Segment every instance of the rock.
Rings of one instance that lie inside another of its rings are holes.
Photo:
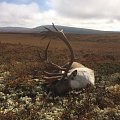
[[[5,94],[2,92],[0,92],[0,100],[5,100],[6,98]]]
[[[1,93],[3,90],[4,92],[5,86],[4,84],[0,84],[0,89]]]

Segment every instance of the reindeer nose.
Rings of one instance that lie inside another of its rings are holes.
[[[94,87],[94,84],[90,83],[89,84],[88,83],[86,87],[88,88],[91,87]]]
[[[95,83],[93,79],[91,82],[90,80],[91,85],[93,85],[94,87]]]

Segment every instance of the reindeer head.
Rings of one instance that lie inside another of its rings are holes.
[[[44,38],[50,36],[55,36],[59,38],[59,39],[63,41],[68,48],[70,52],[70,60],[66,63],[68,64],[63,65],[62,67],[48,60],[48,53],[47,55],[48,50],[51,40],[49,42],[45,50],[45,56],[44,60],[45,62],[50,64],[59,71],[55,72],[53,72],[51,73],[46,71],[42,72],[44,73],[43,79],[46,80],[47,84],[47,88],[49,93],[52,93],[53,96],[57,96],[58,94],[58,96],[62,95],[67,92],[71,90],[73,88],[79,88],[80,84],[79,79],[80,79],[78,75],[77,76],[79,69],[78,67],[78,70],[74,69],[70,70],[71,69],[71,65],[72,65],[75,59],[73,50],[67,38],[63,32],[64,31],[59,31],[54,25],[53,23],[53,25],[54,31],[50,30],[51,29],[44,27],[49,31],[42,32],[42,36],[43,34]],[[87,85],[85,84],[89,83],[89,79],[88,81],[84,81],[83,79],[83,85]],[[83,65],[79,64],[79,66],[85,67]],[[83,74],[82,72],[81,74]]]

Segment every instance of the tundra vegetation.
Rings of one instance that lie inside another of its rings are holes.
[[[47,70],[50,72],[54,69],[49,65],[46,66],[44,62],[40,58],[39,53],[43,53],[44,50],[50,38],[45,39],[43,40],[41,34],[28,34],[0,33],[0,120],[43,120],[61,120],[59,119],[68,120],[120,120],[120,34],[84,35],[78,35],[66,34],[72,45],[75,55],[80,58],[77,61],[88,67],[93,69],[95,72],[95,87],[87,87],[86,89],[74,90],[67,93],[63,97],[50,98],[52,97],[47,98],[47,95],[41,84],[45,83],[42,79],[42,71]],[[69,52],[63,42],[56,38],[53,38],[51,42],[48,53],[49,53],[49,59],[58,65],[62,65],[68,61],[69,57]]]

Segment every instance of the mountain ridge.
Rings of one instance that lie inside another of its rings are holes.
[[[45,31],[47,30],[43,27],[46,27],[53,30],[55,29],[51,26],[53,25],[43,25],[45,26],[41,25],[43,26],[39,26],[32,28],[18,27],[0,27],[0,32],[6,33],[4,32],[13,33],[39,33],[43,31]],[[56,28],[60,30],[63,29],[64,33],[79,34],[97,34],[112,33],[116,33],[113,31],[106,31],[98,30],[83,28],[72,27],[64,26],[56,25]]]

